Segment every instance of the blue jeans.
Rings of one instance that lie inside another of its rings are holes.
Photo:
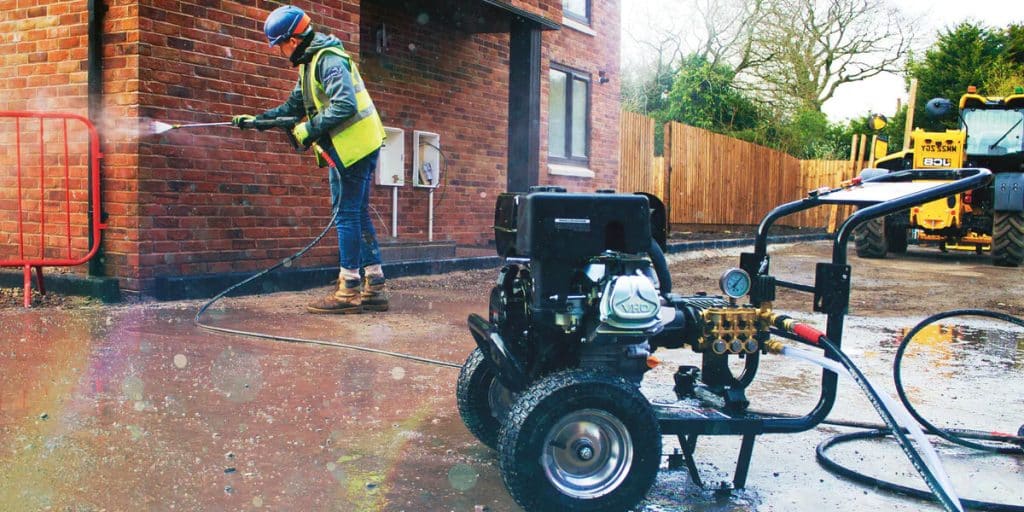
[[[331,172],[329,180],[332,198],[332,206],[337,206],[339,211],[336,223],[339,244],[340,266],[352,270],[358,270],[364,267],[381,263],[379,248],[374,227],[368,211],[370,186],[379,155],[379,149],[346,168],[342,166],[340,158],[332,148],[328,150],[332,158],[339,166],[339,173]]]

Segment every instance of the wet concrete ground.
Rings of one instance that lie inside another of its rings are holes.
[[[180,302],[33,309],[5,308],[0,317],[0,510],[161,510],[518,511],[502,485],[495,453],[476,441],[463,427],[454,403],[455,369],[340,348],[232,336],[198,329],[191,321],[200,303]],[[226,299],[212,308],[205,321],[218,326],[371,347],[460,364],[474,345],[464,325],[468,312],[484,313],[493,271],[393,281],[392,312],[340,317],[305,315],[303,305],[324,291]],[[923,337],[908,354],[903,376],[921,412],[940,425],[1014,432],[1024,421],[1024,333],[1008,324],[974,320],[967,323],[948,322]],[[685,471],[663,471],[641,511],[696,510],[704,511],[939,510],[936,506],[849,483],[824,471],[814,460],[814,447],[825,438],[850,429],[826,426],[803,434],[763,436],[755,447],[747,489],[722,497],[692,486]],[[1021,306],[1021,269],[995,269],[986,261],[911,255],[910,261],[851,262],[855,267],[855,287],[901,287],[893,293],[904,303],[918,297],[918,307],[873,309],[894,299],[888,292],[855,297],[843,347],[878,385],[892,393],[891,361],[901,334],[928,313],[969,305],[949,287],[945,303],[933,278],[879,283],[880,276],[908,264],[936,275],[970,274],[974,283],[1007,284],[984,299],[1012,310]],[[959,491],[966,497],[1024,504],[1024,457],[982,455],[941,444],[941,454]],[[748,394],[755,409],[803,414],[815,403],[819,370],[773,356],[763,359],[760,374]],[[836,459],[870,474],[922,486],[895,444],[863,441],[834,449]],[[672,264],[678,292],[716,291],[707,284],[739,260],[732,252],[688,256]],[[697,449],[700,470],[708,484],[731,480],[739,439],[702,437]],[[793,263],[772,262],[783,277],[808,282],[807,265],[828,255],[826,243],[796,245],[779,253]],[[842,383],[832,418],[877,422],[877,417],[852,383]],[[644,387],[651,394],[670,386],[673,366],[698,361],[687,349],[658,353],[667,364],[651,372]],[[809,298],[799,302],[782,295],[777,307],[821,325],[821,316],[809,314]],[[666,453],[675,445],[665,437]]]

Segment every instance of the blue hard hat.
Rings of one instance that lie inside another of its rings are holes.
[[[272,47],[282,43],[291,37],[304,34],[307,30],[311,30],[310,22],[310,18],[304,11],[297,7],[291,6],[283,6],[276,9],[269,14],[265,22],[264,29],[270,45]]]

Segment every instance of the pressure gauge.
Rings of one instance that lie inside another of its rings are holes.
[[[719,282],[721,289],[726,296],[736,299],[745,296],[750,292],[751,286],[751,279],[747,272],[738,268],[732,268],[724,272]]]

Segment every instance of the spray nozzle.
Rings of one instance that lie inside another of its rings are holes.
[[[151,124],[150,130],[152,134],[157,135],[161,134],[173,129],[177,128],[177,125],[173,125],[166,123],[156,121]]]

